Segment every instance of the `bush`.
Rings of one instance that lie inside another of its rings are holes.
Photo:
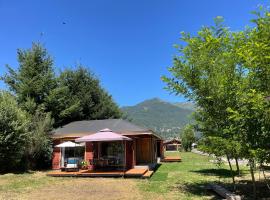
[[[20,109],[14,97],[10,93],[0,91],[0,96],[0,162],[1,168],[0,166],[0,171],[8,171],[17,169],[22,162],[22,158],[23,158],[25,154],[25,150],[29,139],[28,128],[29,120],[26,113]]]

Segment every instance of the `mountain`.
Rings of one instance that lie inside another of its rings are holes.
[[[196,109],[192,103],[172,103],[166,102],[157,98],[153,99],[146,100],[134,106],[130,106],[122,107],[122,110],[129,120],[135,124],[139,125],[143,127],[149,128],[161,135],[164,138],[170,138],[179,137],[182,128],[188,123],[192,122],[191,114]]]
[[[177,102],[172,104],[175,105],[181,108],[185,109],[189,109],[195,111],[196,107],[195,109],[195,104],[190,102]]]

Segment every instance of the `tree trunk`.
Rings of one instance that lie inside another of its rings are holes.
[[[235,159],[237,170],[238,176],[240,176],[240,170],[239,166],[238,159],[236,156]]]
[[[255,200],[256,198],[256,185],[254,173],[254,160],[250,160],[249,162],[250,166],[250,171],[252,179],[253,185],[253,194]]]
[[[227,155],[226,155],[228,163],[229,163],[230,171],[233,182],[234,188],[235,191],[236,189],[235,179],[232,167],[229,156]]]

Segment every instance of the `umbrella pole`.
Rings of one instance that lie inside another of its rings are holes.
[[[76,150],[76,142],[74,147],[74,161],[76,163],[76,159],[75,158],[77,158],[75,156],[76,153],[75,153],[75,150]],[[77,163],[77,167],[78,167],[78,163]],[[74,168],[76,165],[74,165]],[[74,141],[75,142],[75,141]]]
[[[122,140],[124,150],[123,148],[124,151],[123,154],[123,177],[124,179],[125,169],[125,151],[124,140]]]

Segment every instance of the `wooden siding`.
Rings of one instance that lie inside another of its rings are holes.
[[[59,147],[55,147],[53,148],[52,161],[52,169],[60,169],[61,153],[61,149]],[[53,142],[53,146],[60,144],[60,140],[54,140]]]
[[[136,162],[137,160],[136,164],[152,163],[153,161],[153,146],[151,138],[141,138],[136,140],[136,157],[137,155]]]
[[[134,165],[133,160],[133,141],[126,141],[126,169],[130,169],[133,168]]]

